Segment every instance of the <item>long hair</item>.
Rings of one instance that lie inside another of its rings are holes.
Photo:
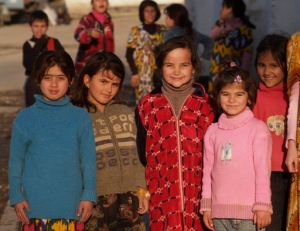
[[[256,55],[254,63],[256,70],[257,70],[258,59],[260,55],[265,54],[263,53],[270,51],[273,57],[279,65],[281,69],[285,76],[284,80],[286,83],[288,73],[287,68],[286,53],[288,40],[289,38],[283,35],[277,34],[269,34],[264,37],[260,42],[256,50]]]
[[[96,111],[96,106],[88,100],[88,88],[84,85],[84,80],[85,74],[92,78],[100,71],[106,72],[110,71],[116,76],[121,79],[120,86],[121,86],[125,76],[125,70],[124,66],[122,62],[114,53],[110,52],[102,51],[104,52],[98,52],[91,56],[88,60],[78,76],[75,80],[74,84],[72,85],[71,92],[72,97],[71,100],[74,105],[81,107],[85,107],[89,112]]]
[[[223,0],[223,1],[222,5],[230,8],[231,7],[232,7],[233,13],[234,16],[241,19],[245,24],[251,28],[255,29],[256,27],[249,19],[249,17],[245,15],[246,9],[246,5],[243,0]]]
[[[185,31],[184,35],[188,35],[189,36],[194,37],[193,25],[189,17],[188,11],[184,5],[175,3],[168,6],[164,9],[164,13],[171,19],[174,21],[175,26],[177,26],[185,29]]]

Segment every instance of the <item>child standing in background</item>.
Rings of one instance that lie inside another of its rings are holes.
[[[25,68],[25,74],[27,77],[24,88],[25,94],[25,106],[28,107],[34,104],[35,100],[34,98],[34,94],[41,94],[39,89],[36,83],[34,83],[30,77],[33,67],[34,62],[36,58],[41,52],[49,50],[65,50],[60,43],[56,38],[47,37],[46,33],[48,29],[49,21],[47,14],[42,11],[37,10],[39,11],[35,11],[30,15],[29,20],[30,29],[32,33],[32,38],[26,41],[23,45],[23,65]]]
[[[137,143],[141,163],[146,167],[146,177],[147,187],[151,195],[149,212],[150,230],[172,230],[176,231],[189,230],[201,231],[205,228],[199,215],[202,172],[202,149],[203,137],[208,127],[214,119],[214,114],[210,102],[211,98],[206,94],[203,86],[194,82],[194,75],[200,71],[200,61],[193,43],[186,37],[174,37],[163,44],[157,58],[157,65],[162,75],[162,87],[156,89],[141,99],[136,110],[136,120],[138,128]]]
[[[96,186],[98,199],[91,217],[85,225],[85,231],[96,230],[135,230],[144,231],[145,227],[142,214],[148,211],[148,199],[145,189],[145,183],[144,168],[139,161],[136,146],[136,135],[137,131],[132,110],[115,98],[122,84],[125,74],[125,70],[122,62],[117,56],[109,52],[97,52],[87,62],[76,81],[72,93],[72,100],[75,105],[86,108],[92,117],[96,148],[97,178],[97,182]]]
[[[289,231],[299,230],[300,226],[299,219],[300,215],[299,213],[300,209],[299,198],[300,178],[299,174],[300,174],[299,168],[300,164],[299,162],[300,132],[299,128],[300,120],[299,95],[300,73],[300,32],[298,31],[289,39],[287,47],[287,55],[288,77],[288,83],[287,81],[289,97],[288,122],[288,129],[287,142],[288,152],[286,160],[286,164],[289,170],[292,174],[291,181],[288,207],[287,224],[286,230]]]
[[[139,10],[139,18],[142,23],[141,25],[135,26],[132,28],[128,37],[126,48],[126,58],[132,73],[131,80],[131,85],[135,90],[136,103],[138,103],[140,99],[151,91],[154,87],[156,82],[156,78],[160,78],[155,75],[156,67],[155,59],[160,46],[163,42],[163,34],[165,30],[164,25],[154,23],[159,19],[161,15],[160,10],[156,2],[151,0],[144,0],[140,3]]]
[[[108,5],[108,0],[91,0],[93,10],[89,14],[82,17],[75,31],[74,38],[80,43],[75,61],[75,65],[76,73],[79,74],[81,70],[90,56],[99,51],[105,51],[114,52],[115,48],[114,34],[114,25],[110,15],[107,11]]]
[[[204,138],[204,167],[203,172],[201,206],[200,212],[203,213],[203,220],[207,228],[211,230],[221,231],[232,230],[247,230],[252,231],[263,230],[271,221],[272,208],[271,201],[270,179],[272,143],[271,136],[266,125],[261,121],[255,118],[251,110],[255,104],[256,100],[256,86],[253,77],[246,71],[236,66],[235,62],[227,63],[225,61],[223,70],[219,73],[214,82],[213,87],[213,96],[219,109],[222,113],[217,123],[212,124],[208,129]]]
[[[198,48],[198,44],[202,44],[204,48],[201,58],[204,59],[210,60],[211,58],[214,42],[210,37],[200,33],[192,28],[192,24],[193,25],[189,18],[188,12],[185,6],[181,4],[171,4],[165,8],[164,12],[166,15],[166,24],[167,30],[164,34],[164,42],[174,37],[181,36],[185,36],[189,37],[193,40]]]
[[[285,230],[287,210],[289,181],[290,175],[286,166],[285,161],[287,152],[286,145],[286,121],[288,106],[287,79],[286,49],[288,38],[284,36],[276,34],[272,34],[264,37],[260,42],[256,50],[255,66],[259,77],[261,81],[257,93],[257,101],[253,110],[254,116],[258,119],[263,120],[268,127],[272,137],[271,179],[272,202],[273,206],[272,222],[266,229],[266,231],[280,231]]]
[[[35,95],[36,101],[34,105],[21,111],[15,120],[13,126],[10,150],[9,166],[10,204],[14,207],[16,214],[23,224],[22,231],[36,230],[43,231],[60,231],[62,227],[66,227],[68,231],[74,231],[83,230],[83,224],[91,215],[93,204],[96,199],[95,183],[96,179],[94,138],[91,118],[86,111],[71,104],[67,92],[74,78],[75,70],[72,58],[65,51],[46,51],[37,56],[31,75],[33,79],[39,86],[43,95]]]
[[[232,55],[236,58],[235,62],[237,66],[243,69],[248,71],[251,65],[252,49],[253,38],[251,28],[255,30],[255,26],[250,22],[248,18],[245,14],[246,10],[246,6],[243,0],[223,0],[222,4],[222,8],[220,14],[220,18],[215,24],[211,30],[210,35],[215,41],[213,51],[213,56],[211,62],[211,66],[210,73],[212,82],[218,71],[219,65],[226,56]]]

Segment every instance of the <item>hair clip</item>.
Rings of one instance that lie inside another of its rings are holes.
[[[242,79],[240,75],[236,75],[234,81],[234,82],[241,83],[242,83]]]
[[[236,63],[235,62],[231,62],[230,65],[230,67],[235,67],[236,65]]]

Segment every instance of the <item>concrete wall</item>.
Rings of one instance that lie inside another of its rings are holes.
[[[250,17],[251,22],[255,24],[257,29],[253,30],[254,41],[253,48],[255,49],[260,41],[266,34],[275,32],[286,33],[291,35],[298,30],[300,30],[300,0],[244,0],[247,6],[247,10],[246,14]],[[222,0],[185,0],[184,3],[188,9],[195,28],[204,34],[208,34],[211,28],[219,17],[219,13],[221,8]],[[253,66],[250,72],[256,77],[256,72]]]

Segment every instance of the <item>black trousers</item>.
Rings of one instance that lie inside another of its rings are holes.
[[[271,182],[272,198],[271,196],[273,208],[272,221],[270,225],[266,227],[266,231],[283,231],[286,229],[287,209],[288,203],[289,187],[290,173],[286,172],[272,172],[271,175]]]
[[[34,104],[35,103],[34,94],[41,94],[41,92],[39,86],[28,76],[26,80],[24,88],[25,96],[25,106],[28,107]]]

